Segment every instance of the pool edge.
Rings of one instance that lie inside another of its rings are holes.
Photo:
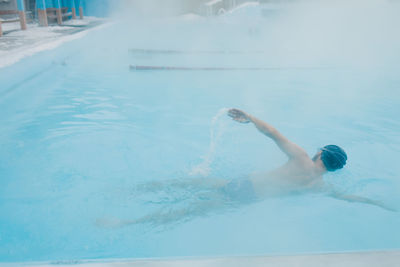
[[[371,266],[388,267],[397,267],[400,263],[400,250],[388,250],[384,251],[369,251],[355,252],[303,254],[295,255],[263,256],[242,256],[224,257],[196,258],[192,257],[182,258],[174,258],[164,259],[160,258],[134,259],[86,260],[57,261],[49,262],[15,263],[0,263],[0,267],[7,266],[21,266],[44,267],[51,267],[55,266],[62,267],[72,266],[87,267],[159,267],[181,267],[185,266],[196,267],[217,267],[221,266],[238,267],[245,267],[250,266],[255,267],[274,266],[322,267],[338,266],[365,267]]]

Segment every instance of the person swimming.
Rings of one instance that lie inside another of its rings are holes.
[[[162,210],[134,220],[123,221],[116,219],[101,219],[96,222],[99,226],[118,227],[140,223],[163,224],[190,217],[201,216],[212,211],[225,209],[231,205],[240,205],[271,197],[288,195],[294,192],[298,193],[311,192],[322,192],[334,198],[351,202],[356,202],[373,205],[392,211],[396,211],[380,202],[363,197],[341,193],[325,183],[322,176],[328,172],[333,172],[344,167],[347,162],[347,153],[337,145],[327,145],[321,148],[311,159],[304,149],[288,139],[272,126],[265,122],[243,111],[234,108],[228,110],[228,115],[234,120],[240,123],[252,123],[262,133],[271,138],[288,157],[288,161],[279,168],[269,172],[252,174],[244,178],[227,180],[218,178],[177,179],[143,184],[138,187],[139,191],[143,192],[187,190],[191,190],[193,197],[199,196],[199,199],[193,199],[187,207],[174,210]]]
[[[329,196],[342,200],[353,202],[358,202],[378,206],[387,210],[396,211],[388,207],[381,202],[363,197],[341,193],[325,183],[323,179],[323,175],[328,172],[333,172],[345,166],[348,158],[346,152],[340,147],[336,145],[327,145],[321,148],[311,159],[305,150],[282,135],[277,129],[265,122],[241,110],[233,108],[228,111],[228,115],[234,120],[240,123],[252,123],[259,131],[272,139],[278,146],[289,158],[288,162],[278,169],[266,173],[250,175],[246,187],[246,191],[255,195],[251,198],[264,198],[270,196],[280,195],[291,192],[313,191],[320,192],[325,192]],[[252,186],[252,190],[248,189],[249,181]],[[240,192],[243,190],[235,190]]]

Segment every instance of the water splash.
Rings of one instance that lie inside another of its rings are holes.
[[[217,113],[211,120],[210,137],[210,143],[209,148],[206,154],[202,157],[203,161],[199,164],[195,166],[189,171],[189,175],[194,176],[200,176],[207,177],[211,170],[211,165],[214,159],[216,151],[217,146],[221,138],[225,132],[227,127],[226,121],[221,120],[222,117],[225,116],[229,109],[230,108],[221,108]]]

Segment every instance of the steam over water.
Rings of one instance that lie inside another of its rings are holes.
[[[273,198],[251,204],[216,206],[208,189],[181,185],[190,179],[228,179],[244,177],[255,171],[268,171],[285,163],[286,159],[273,142],[261,134],[251,125],[238,124],[225,115],[226,107],[240,108],[272,124],[291,140],[304,147],[311,156],[323,145],[336,144],[344,148],[350,157],[344,170],[326,175],[325,180],[340,191],[377,200],[400,210],[398,156],[400,152],[399,121],[400,58],[399,1],[302,1],[277,5],[250,5],[219,17],[206,18],[193,15],[171,16],[172,11],[158,16],[147,15],[158,7],[134,0],[131,7],[115,11],[115,23],[94,31],[84,38],[53,51],[37,55],[0,72],[0,248],[0,261],[14,261],[161,257],[308,253],[342,251],[400,249],[400,214],[369,205],[339,201],[320,194],[297,194]],[[136,71],[128,66],[162,67],[157,71]],[[118,227],[136,220],[140,222]]]

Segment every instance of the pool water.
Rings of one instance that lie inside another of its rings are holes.
[[[0,71],[0,262],[53,261],[79,259],[139,258],[232,255],[288,254],[342,251],[388,250],[400,248],[400,214],[374,206],[337,200],[322,194],[296,194],[266,199],[258,202],[215,209],[211,206],[198,211],[191,210],[192,205],[209,202],[196,187],[174,187],[170,181],[215,178],[229,179],[243,177],[253,172],[271,170],[287,160],[271,140],[259,133],[253,126],[235,123],[225,115],[226,108],[237,107],[271,123],[290,139],[302,146],[312,155],[322,146],[333,143],[342,146],[348,154],[348,164],[343,170],[327,174],[324,179],[341,191],[381,201],[395,209],[400,209],[400,166],[397,161],[400,152],[399,119],[400,85],[398,55],[390,53],[400,44],[391,34],[396,28],[390,16],[381,22],[391,26],[383,33],[375,29],[346,43],[335,39],[334,29],[309,28],[306,19],[292,32],[295,22],[286,21],[287,13],[283,11],[270,18],[261,16],[263,7],[255,6],[247,10],[213,19],[136,21],[131,24],[117,23],[90,33],[84,38],[64,45],[55,50],[41,53]],[[273,70],[177,71],[130,71],[129,65],[230,68],[278,68]],[[122,227],[104,227],[99,221],[133,220],[150,214],[155,216],[145,222]],[[129,49],[178,50],[182,53],[139,53]],[[356,49],[357,45],[378,35],[382,38],[373,45]],[[326,30],[334,31],[326,42],[315,37]],[[158,183],[166,183],[166,187],[158,191]],[[361,61],[368,53],[370,62]]]

